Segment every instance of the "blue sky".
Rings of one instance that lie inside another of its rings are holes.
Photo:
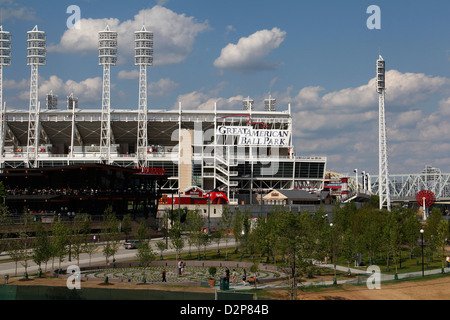
[[[354,167],[376,175],[378,170],[378,103],[374,85],[375,63],[380,53],[386,61],[388,72],[386,106],[388,132],[389,172],[394,173],[418,173],[427,165],[438,167],[444,172],[450,172],[450,59],[450,1],[429,1],[299,0],[211,0],[121,1],[85,0],[77,1],[43,0],[26,1],[0,0],[3,28],[13,34],[13,64],[4,69],[4,97],[9,108],[28,109],[30,68],[26,66],[26,33],[36,25],[47,33],[47,65],[40,68],[40,100],[43,105],[45,94],[51,90],[60,97],[60,108],[64,108],[65,97],[72,92],[80,98],[80,108],[100,108],[102,68],[98,65],[96,35],[109,23],[111,29],[119,32],[119,64],[112,68],[112,107],[118,109],[136,109],[138,102],[137,68],[133,63],[133,33],[144,24],[154,32],[155,63],[149,70],[149,109],[173,109],[180,101],[184,109],[209,109],[216,103],[219,109],[241,109],[241,100],[248,96],[255,100],[257,110],[263,108],[263,100],[270,94],[277,99],[278,109],[285,110],[290,103],[295,122],[294,137],[297,156],[328,156],[328,169],[342,173],[352,173]],[[81,11],[81,29],[69,30],[65,24],[70,15],[66,12],[69,5],[78,5]],[[369,30],[365,22],[372,15],[365,12],[370,5],[377,5],[381,10],[381,30]]]

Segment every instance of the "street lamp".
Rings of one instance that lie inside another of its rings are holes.
[[[334,267],[334,272],[333,285],[335,285],[337,284],[336,273],[336,264],[335,249],[333,241],[333,223],[330,223],[330,238],[331,246],[332,260]]]
[[[208,205],[208,233],[210,233],[210,205],[211,201],[210,194],[207,195]]]
[[[361,173],[362,177],[363,188],[365,191],[366,187],[366,178],[365,173],[366,175],[365,171],[362,171]]]
[[[422,277],[424,277],[424,259],[423,250],[424,244],[423,237],[424,231],[423,227],[420,231],[421,235],[421,241],[422,257]]]

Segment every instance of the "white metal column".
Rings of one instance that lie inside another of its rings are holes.
[[[110,97],[111,93],[110,78],[110,74],[111,66],[115,66],[117,63],[117,49],[118,45],[117,40],[118,36],[117,32],[111,31],[108,25],[104,31],[99,32],[99,65],[103,65],[103,76],[102,99],[102,104],[100,148],[101,161],[107,164],[111,164],[111,143],[112,139],[111,122],[111,102]]]
[[[27,146],[27,166],[30,168],[38,168],[38,160],[37,160],[40,135],[39,124],[39,113],[38,90],[38,65],[32,65],[31,68],[30,99],[29,110],[28,133]]]
[[[388,161],[387,150],[387,146],[385,114],[385,63],[381,56],[377,61],[377,89],[379,97],[379,191],[379,206],[380,210],[385,206],[389,212],[391,209],[390,193],[389,184]]]
[[[138,132],[137,149],[138,163],[138,167],[142,168],[147,167],[147,165],[148,132],[147,131],[148,121],[147,117],[148,113],[147,108],[147,69],[145,65],[140,65],[139,90],[139,99],[138,122]]]
[[[139,81],[139,95],[138,118],[137,147],[137,151],[136,149],[138,167],[148,167],[148,162],[147,158],[148,150],[148,103],[147,80],[147,66],[152,66],[153,62],[153,32],[145,30],[147,29],[143,26],[140,31],[135,31],[135,65],[140,66]]]
[[[110,65],[103,65],[103,78],[102,101],[101,128],[101,137],[100,146],[101,160],[105,163],[110,164],[111,133],[111,123],[110,100]]]

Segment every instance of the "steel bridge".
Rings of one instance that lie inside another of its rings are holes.
[[[417,174],[389,174],[389,184],[391,197],[391,201],[396,202],[415,202],[416,194],[422,190],[427,190],[431,191],[435,194],[437,203],[445,203],[450,204],[450,173],[442,173],[439,168],[434,168],[430,166],[426,166],[422,172]],[[371,184],[371,190],[374,194],[378,194],[378,176],[373,176],[373,180]]]

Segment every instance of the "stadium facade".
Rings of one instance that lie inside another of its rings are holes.
[[[276,189],[322,189],[327,159],[323,157],[300,157],[295,154],[292,135],[293,123],[290,108],[285,111],[266,111],[244,110],[240,111],[208,110],[182,110],[181,105],[178,110],[149,110],[147,114],[147,131],[148,145],[143,172],[162,173],[168,176],[168,180],[161,187],[163,191],[183,191],[192,186],[197,186],[207,190],[218,189],[226,192],[231,202],[237,201],[237,194],[251,194],[258,191]],[[37,168],[102,163],[130,168],[138,167],[138,157],[136,153],[138,132],[138,110],[111,110],[111,136],[112,142],[108,160],[103,158],[100,152],[101,110],[83,110],[74,108],[69,110],[48,109],[39,111],[39,145],[35,163]],[[29,155],[34,153],[27,152],[27,140],[30,116],[28,111],[18,110],[7,110],[3,118],[4,133],[2,136],[4,148],[1,158],[1,168],[23,168],[29,166]]]
[[[180,194],[194,185],[206,190],[219,190],[225,192],[231,203],[252,204],[256,194],[276,189],[292,189],[321,190],[323,186],[327,159],[323,157],[301,157],[296,155],[293,140],[293,119],[290,108],[279,112],[276,108],[276,101],[270,97],[264,101],[264,107],[257,111],[254,107],[254,101],[249,98],[243,101],[243,108],[239,110],[219,110],[215,104],[210,110],[184,110],[180,104],[178,110],[156,110],[147,108],[147,67],[153,64],[153,34],[144,27],[135,34],[136,65],[140,67],[139,88],[139,101],[137,110],[126,109],[120,110],[111,108],[110,89],[110,67],[115,66],[117,61],[117,33],[107,28],[99,33],[99,65],[103,66],[102,106],[98,110],[78,108],[78,99],[71,94],[67,99],[66,107],[58,109],[56,96],[51,93],[47,96],[47,108],[41,108],[38,98],[38,66],[45,65],[46,54],[45,47],[46,34],[35,27],[28,35],[28,64],[31,68],[30,104],[28,110],[12,110],[2,103],[0,127],[0,167],[4,170],[11,168],[44,168],[98,164],[140,169],[142,173],[161,174],[169,178],[159,186],[163,192]],[[1,30],[3,47],[10,47],[10,33]],[[7,58],[12,55],[8,49]]]

